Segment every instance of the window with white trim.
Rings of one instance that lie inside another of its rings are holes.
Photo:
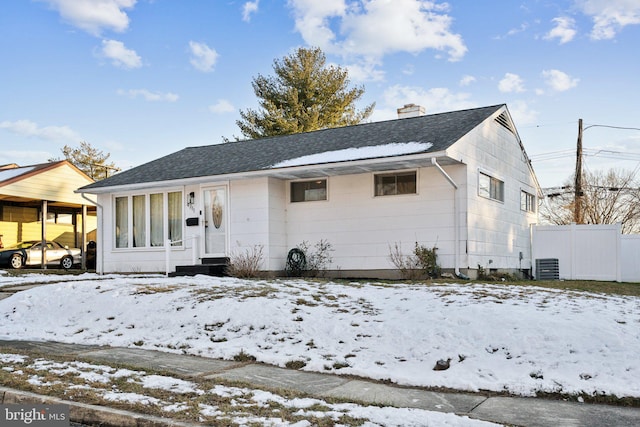
[[[417,176],[416,171],[411,171],[409,172],[404,172],[381,174],[377,174],[374,176],[375,196],[400,195],[407,194],[417,194]]]
[[[521,192],[521,210],[533,213],[537,212],[536,211],[536,199],[535,195],[529,193],[523,190]]]
[[[479,196],[499,201],[504,202],[504,182],[485,173],[481,172],[479,174],[478,188],[478,192]]]
[[[171,246],[182,246],[182,191],[168,192],[145,194],[139,194],[115,197],[114,203],[115,221],[115,248],[163,247],[167,238],[174,242]]]
[[[316,179],[318,180],[301,181],[291,182],[291,191],[290,198],[291,202],[299,202],[314,201],[327,200],[327,179]]]

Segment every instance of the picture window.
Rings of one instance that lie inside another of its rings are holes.
[[[182,191],[174,192],[130,195],[116,197],[114,202],[115,216],[115,248],[146,247],[164,247],[167,237],[173,241],[172,246],[182,246]]]
[[[327,200],[327,179],[322,179],[320,180],[316,180],[293,182],[291,184],[291,202],[303,202],[314,201]]]
[[[417,175],[415,171],[407,172],[375,175],[375,196],[399,195],[406,194],[417,194]]]

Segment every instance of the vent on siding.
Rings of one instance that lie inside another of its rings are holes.
[[[495,121],[510,132],[515,136],[516,134],[515,130],[511,121],[508,117],[506,113],[507,112],[504,112],[497,117],[496,117]]]

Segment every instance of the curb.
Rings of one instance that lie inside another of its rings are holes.
[[[197,427],[199,424],[188,423],[173,419],[169,419],[122,410],[77,402],[69,401],[54,397],[46,396],[24,391],[12,389],[0,386],[0,404],[24,404],[26,403],[58,405],[60,404],[69,406],[69,417],[71,422],[82,424],[97,425],[104,427],[169,427],[173,426],[186,427]]]

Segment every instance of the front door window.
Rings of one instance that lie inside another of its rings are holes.
[[[205,243],[205,254],[222,256],[226,255],[226,225],[227,221],[226,196],[226,190],[223,186],[213,189],[208,189],[204,191],[204,211]]]

